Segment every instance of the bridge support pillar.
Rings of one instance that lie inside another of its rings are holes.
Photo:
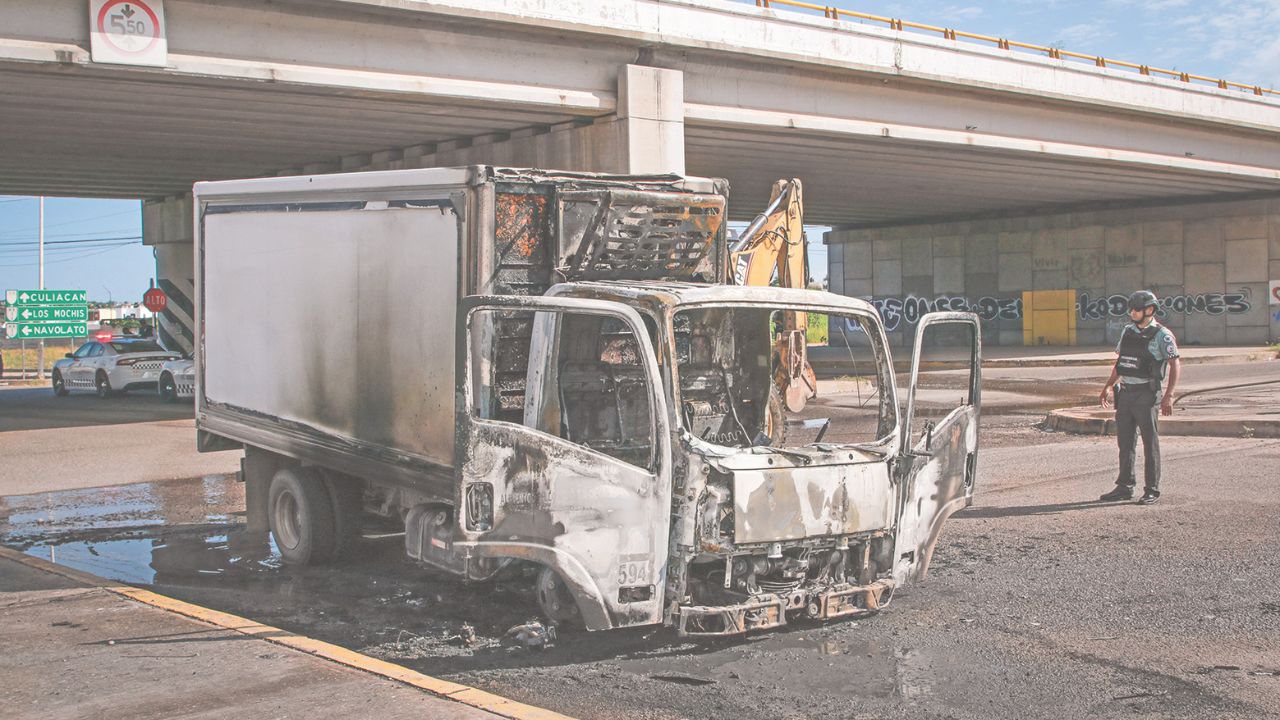
[[[157,334],[165,348],[191,355],[194,351],[194,242],[192,206],[192,195],[186,194],[181,196],[146,200],[143,205],[143,243],[155,248],[157,285],[168,295],[168,306],[157,318]]]
[[[617,118],[611,122],[620,125],[617,131],[618,165],[614,172],[638,174],[669,173],[683,174],[685,169],[683,75],[681,71],[633,65],[627,65],[619,70]]]
[[[445,167],[481,164],[588,172],[635,174],[685,173],[683,75],[681,71],[626,64],[619,69],[617,109],[614,114],[590,120],[539,128],[530,128],[498,136],[482,136],[441,143],[437,145],[402,149],[390,157],[364,162],[344,162],[344,169],[374,170],[417,167]]]

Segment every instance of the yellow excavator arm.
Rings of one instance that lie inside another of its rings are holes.
[[[778,286],[804,289],[808,284],[807,243],[803,229],[803,189],[800,179],[780,179],[773,185],[769,206],[744,231],[732,248],[730,254],[731,271],[737,285],[770,286],[776,280]],[[775,382],[789,411],[799,412],[816,393],[816,378],[807,359],[807,312],[785,312],[775,338]]]

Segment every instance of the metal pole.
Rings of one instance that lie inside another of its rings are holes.
[[[44,268],[44,199],[42,195],[39,199],[39,237],[38,241],[39,253],[39,289],[43,291],[45,287]],[[37,354],[37,379],[42,381],[45,377],[45,340],[40,339]]]

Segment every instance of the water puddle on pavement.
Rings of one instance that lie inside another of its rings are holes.
[[[244,489],[232,476],[214,475],[201,478],[0,498],[0,542],[35,556],[110,579],[139,584],[181,583],[192,578],[276,569],[280,561],[269,545],[259,545],[256,551],[240,552],[236,549]]]
[[[415,656],[442,657],[471,651],[442,640],[457,636],[466,623],[482,635],[474,650],[492,646],[508,628],[533,616],[531,581],[519,576],[485,585],[469,584],[418,567],[405,556],[399,535],[357,543],[349,559],[319,567],[284,566],[269,538],[243,530],[244,487],[231,476],[216,475],[199,478],[0,498],[0,543],[30,555],[115,581],[154,587],[162,593],[357,648],[404,645],[404,638],[426,638],[432,642],[414,644]]]

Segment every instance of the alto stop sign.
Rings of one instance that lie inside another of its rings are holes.
[[[150,311],[154,313],[162,312],[167,306],[167,295],[159,288],[151,288],[144,294],[143,301],[143,305]]]

